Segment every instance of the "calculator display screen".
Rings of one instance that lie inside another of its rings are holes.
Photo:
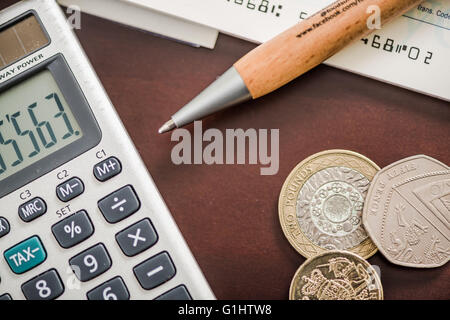
[[[49,156],[64,147],[81,138],[83,133],[50,70],[45,69],[0,94],[0,181],[28,167],[38,161]]]

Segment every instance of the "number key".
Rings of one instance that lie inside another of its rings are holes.
[[[88,292],[87,296],[89,300],[129,300],[130,296],[127,288],[122,278],[118,276],[104,283]]]
[[[85,282],[90,280],[94,278],[107,271],[111,267],[112,263],[111,259],[104,245],[100,243],[77,255],[69,260],[69,264],[77,277],[81,282]]]
[[[56,270],[55,269],[51,269],[36,277],[23,284],[21,288],[24,295],[27,300],[51,300],[55,299],[63,294],[64,290],[64,286]]]

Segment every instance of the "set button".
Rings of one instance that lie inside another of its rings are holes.
[[[131,185],[127,185],[102,199],[98,202],[98,206],[104,217],[109,223],[115,223],[120,221],[124,219],[137,211],[140,207],[140,202],[134,190]]]
[[[66,202],[67,202],[75,198],[80,195],[84,192],[84,185],[82,181],[78,178],[74,177],[57,186],[56,191],[58,197],[61,201]]]
[[[119,174],[122,170],[121,164],[117,158],[115,157],[111,157],[99,163],[94,166],[94,175],[99,182],[103,182]]]
[[[87,211],[81,210],[52,226],[52,232],[61,247],[66,248],[70,248],[80,243],[90,237],[94,232],[94,228],[91,221],[88,216]]]
[[[43,199],[37,197],[21,205],[18,210],[18,213],[21,219],[25,222],[29,222],[41,216],[46,213],[47,209],[47,208],[46,204]]]
[[[13,272],[17,274],[21,274],[33,268],[42,263],[46,259],[47,255],[45,250],[38,236],[33,236],[26,240],[25,240],[4,252],[4,257]]]
[[[9,233],[10,229],[10,226],[6,218],[2,217],[0,217],[0,238],[1,238]]]

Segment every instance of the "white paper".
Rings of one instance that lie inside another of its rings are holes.
[[[154,10],[146,6],[122,0],[58,0],[59,3],[66,6],[74,5],[79,6],[82,11],[91,14],[110,20],[114,21],[181,41],[186,42],[195,46],[201,46],[212,49],[215,45],[218,34],[218,30],[208,27]]]
[[[389,24],[381,30],[377,30],[367,38],[367,44],[361,41],[356,42],[325,62],[330,65],[443,99],[450,100],[450,0],[429,0],[422,4],[423,11],[417,7]],[[258,43],[265,42],[293,25],[336,0],[123,0],[128,2],[145,6],[161,12],[186,19],[218,30],[222,32]],[[390,44],[393,39],[393,46],[390,52]]]

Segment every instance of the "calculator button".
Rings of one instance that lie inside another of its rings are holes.
[[[67,202],[82,194],[84,191],[84,184],[79,178],[75,177],[57,186],[56,191],[58,197],[61,201],[66,202]]]
[[[69,260],[69,264],[77,277],[80,281],[85,282],[90,280],[94,278],[107,271],[111,266],[112,262],[108,253],[104,245],[102,244],[97,244],[74,257]]]
[[[61,247],[65,248],[69,248],[74,246],[87,239],[94,233],[94,229],[92,224],[85,210],[81,210],[52,226],[52,232]]]
[[[124,282],[121,277],[116,277],[104,283],[88,292],[87,295],[88,300],[129,300],[130,296],[127,288]]]
[[[121,165],[119,161],[116,157],[111,157],[99,163],[94,166],[94,175],[99,181],[103,182],[119,174],[122,170],[122,169]]]
[[[45,250],[38,236],[34,236],[26,240],[25,240],[4,252],[4,256],[12,271],[17,274],[21,274],[33,268],[42,263],[46,259],[47,255]]]
[[[138,254],[144,251],[154,245],[158,241],[158,236],[149,219],[147,218],[136,223],[131,226],[120,232],[116,236],[116,240],[118,243],[124,254],[130,257]]]
[[[184,285],[181,285],[161,295],[154,300],[192,300],[192,298],[189,293],[187,289]]]
[[[55,299],[63,294],[64,290],[64,286],[61,280],[59,275],[55,269],[51,269],[36,277],[23,284],[21,288],[24,295],[27,300],[51,300]]]
[[[0,238],[1,238],[9,233],[10,230],[10,226],[8,222],[5,217],[0,217]]]
[[[46,204],[43,199],[37,197],[21,205],[18,210],[18,213],[21,219],[25,222],[29,222],[41,216],[46,213],[47,209],[47,208]]]
[[[140,284],[144,289],[149,290],[154,288],[169,280],[175,276],[176,270],[174,265],[168,253],[167,252],[163,252],[145,261],[137,266],[133,268],[134,273]]]
[[[13,300],[11,296],[9,295],[11,294],[6,293],[2,295],[0,295],[0,301],[4,301]]]
[[[100,210],[105,218],[109,223],[115,223],[129,216],[137,211],[140,207],[140,203],[138,198],[132,186],[128,185],[118,190],[107,196],[98,202],[98,206]]]

